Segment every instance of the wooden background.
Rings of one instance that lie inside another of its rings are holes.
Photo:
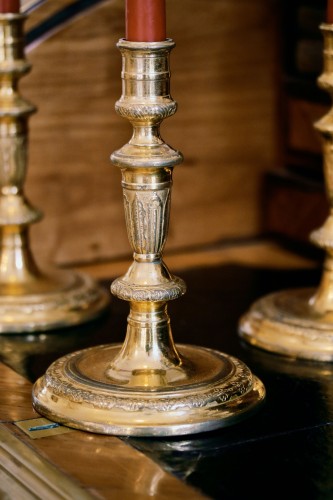
[[[184,164],[175,168],[169,236],[165,252],[262,235],[263,194],[262,190],[264,173],[280,164],[281,140],[279,130],[279,89],[277,81],[278,50],[276,26],[276,2],[272,0],[167,0],[167,35],[175,40],[176,46],[171,55],[171,92],[179,107],[177,113],[162,124],[162,135],[165,141],[184,154]],[[37,261],[49,261],[58,265],[72,265],[116,259],[131,254],[125,227],[119,170],[110,163],[110,154],[129,140],[132,131],[128,123],[114,112],[114,105],[121,92],[120,70],[121,58],[115,43],[124,35],[124,0],[108,0],[77,17],[37,45],[27,48],[27,58],[32,64],[32,71],[20,81],[20,93],[37,106],[38,112],[30,118],[29,166],[25,190],[30,201],[44,212],[44,219],[31,228],[31,245]],[[43,16],[71,2],[60,0],[47,3],[29,14],[26,24],[27,31],[39,23]]]

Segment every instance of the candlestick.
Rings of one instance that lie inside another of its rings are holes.
[[[0,0],[0,13],[19,13],[20,9],[20,0]]]
[[[169,220],[173,168],[182,161],[182,155],[162,141],[159,130],[162,120],[175,114],[176,104],[170,96],[169,81],[169,53],[175,44],[171,40],[149,43],[120,40],[118,46],[122,54],[123,93],[116,105],[117,113],[130,121],[134,129],[132,140],[111,156],[113,163],[121,169],[124,204],[128,237],[134,253],[134,260],[126,274],[113,282],[111,288],[113,294],[131,304],[126,337],[123,345],[108,345],[93,347],[70,354],[54,362],[33,387],[33,404],[38,412],[66,425],[94,432],[109,434],[151,436],[175,435],[201,432],[236,423],[258,409],[265,396],[264,386],[243,362],[231,356],[207,348],[174,344],[167,308],[168,301],[176,299],[185,293],[184,281],[170,273],[163,261],[162,252],[166,240]]]
[[[317,289],[307,288],[293,289],[274,293],[260,299],[249,309],[240,320],[239,327],[239,333],[242,338],[251,344],[266,350],[294,358],[300,358],[321,361],[333,361],[333,191],[333,114],[331,109],[325,116],[314,125],[321,134],[323,142],[323,152],[324,174],[328,198],[331,205],[330,214],[322,227],[312,232],[309,238],[312,242],[326,251],[326,255],[320,284]],[[318,81],[318,85],[333,96],[333,24],[324,24],[320,27],[324,37],[324,70]]]
[[[45,330],[68,326],[90,320],[99,315],[109,302],[107,294],[88,277],[83,274],[52,270],[43,272],[37,265],[30,249],[29,234],[29,225],[41,219],[42,213],[32,206],[26,198],[23,191],[26,172],[28,141],[28,119],[37,109],[20,95],[18,89],[18,80],[30,71],[31,66],[25,58],[23,26],[26,16],[16,13],[1,13],[0,18],[0,333],[24,333],[28,331]]]
[[[130,41],[147,42],[162,41],[166,39],[166,17],[165,0],[126,0],[126,39]]]

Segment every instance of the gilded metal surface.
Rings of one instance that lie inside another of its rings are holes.
[[[6,289],[0,297],[0,333],[9,334],[45,331],[76,325],[89,321],[99,316],[109,303],[108,295],[86,274],[57,270],[49,273],[41,274],[39,279],[28,287],[25,283]],[[0,290],[4,291],[1,284]]]
[[[108,303],[108,296],[91,279],[83,275],[52,271],[41,271],[35,261],[30,248],[29,235],[29,225],[39,220],[42,216],[41,212],[32,206],[26,198],[23,191],[27,167],[28,145],[28,119],[37,109],[18,93],[18,80],[30,71],[30,65],[25,57],[23,27],[25,16],[20,14],[0,14],[0,21],[0,333],[16,333],[37,330],[46,330],[79,323],[94,318]]]
[[[324,173],[327,195],[331,208],[330,212],[323,226],[311,233],[310,240],[315,244],[326,251],[326,255],[321,280],[317,289],[311,290],[289,290],[278,292],[262,298],[253,304],[249,311],[239,321],[239,334],[249,343],[263,349],[294,358],[301,358],[322,361],[333,361],[333,212],[333,107],[325,116],[313,125],[321,133],[323,146],[323,153]],[[318,78],[318,85],[333,96],[333,25],[323,24],[321,28],[324,38],[324,66],[322,75]]]
[[[264,386],[243,363],[236,359],[212,350],[190,346],[176,346],[173,341],[166,303],[185,294],[185,282],[170,273],[163,261],[162,254],[168,230],[173,167],[182,161],[182,155],[163,142],[159,131],[160,121],[176,112],[176,104],[171,98],[169,86],[169,53],[174,44],[171,40],[149,43],[120,41],[118,45],[123,57],[122,81],[123,85],[122,97],[116,104],[117,113],[129,120],[133,127],[133,135],[129,143],[111,155],[112,162],[121,169],[125,215],[129,241],[133,250],[133,263],[125,275],[115,280],[111,286],[112,294],[131,303],[126,336],[123,345],[111,345],[95,347],[70,354],[55,362],[33,387],[33,403],[36,410],[51,419],[76,428],[107,434],[158,436],[195,433],[236,423],[259,407],[265,396]]]
[[[318,314],[311,305],[311,300],[315,292],[315,289],[293,289],[285,291],[276,292],[256,301],[247,313],[240,319],[240,334],[244,340],[257,347],[289,357],[323,361],[333,361],[333,311],[326,314]]]
[[[166,374],[168,370],[152,370],[142,369],[140,373],[133,373],[133,379],[130,384],[111,379],[106,368],[119,353],[122,346],[109,345],[80,351],[63,357],[51,365],[43,378],[39,379],[34,388],[34,405],[37,411],[51,419],[72,427],[105,434],[149,436],[179,435],[204,431],[234,424],[257,409],[258,403],[264,400],[264,388],[260,381],[252,375],[247,366],[237,359],[208,349],[182,345],[178,346],[181,358],[188,362],[188,374],[184,380],[171,376],[168,382]]]

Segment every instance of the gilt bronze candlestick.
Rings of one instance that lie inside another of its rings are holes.
[[[129,240],[133,250],[134,261],[126,274],[112,282],[111,292],[131,305],[124,345],[105,345],[83,350],[67,355],[53,363],[42,378],[37,381],[33,390],[33,404],[37,411],[51,419],[72,427],[107,434],[154,436],[186,434],[209,430],[237,422],[255,410],[264,399],[265,391],[263,385],[240,360],[210,349],[185,345],[174,345],[167,308],[167,302],[184,295],[185,283],[170,273],[162,259],[162,253],[168,229],[173,167],[182,161],[182,155],[161,140],[159,129],[161,121],[176,112],[176,104],[171,97],[169,86],[169,54],[174,45],[172,40],[157,42],[132,42],[120,39],[118,46],[122,54],[123,66],[122,74],[123,88],[122,96],[116,105],[117,112],[131,122],[134,130],[131,141],[111,156],[113,163],[121,169],[125,213]]]
[[[239,323],[239,333],[242,338],[251,344],[265,350],[291,357],[322,361],[333,361],[333,107],[329,112],[315,124],[315,128],[321,133],[323,142],[323,152],[324,174],[328,199],[331,205],[329,216],[322,227],[312,232],[310,236],[311,241],[326,251],[326,258],[324,263],[322,277],[318,289],[307,288],[286,290],[274,293],[260,299],[244,314]],[[322,24],[321,29],[324,39],[324,70],[318,81],[319,86],[332,95],[333,91],[333,24]]]
[[[36,110],[35,106],[21,97],[18,91],[18,80],[30,71],[30,65],[25,57],[23,27],[26,16],[22,14],[0,14],[0,333],[18,333],[30,331],[47,330],[77,324],[94,318],[105,308],[109,301],[107,294],[94,283],[88,276],[61,271],[42,272],[37,265],[31,252],[29,240],[29,226],[43,217],[40,211],[30,205],[23,192],[28,152],[28,119]]]

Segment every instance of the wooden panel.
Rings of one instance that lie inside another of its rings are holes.
[[[308,247],[322,254],[322,251],[318,249],[314,244],[310,242],[310,233],[314,230],[322,226],[329,213],[328,201],[325,194],[323,186],[319,183],[314,181],[304,181],[300,177],[291,175],[288,171],[281,172],[271,172],[267,177],[265,196],[266,198],[266,209],[263,213],[263,222],[268,232],[277,234],[297,243],[305,244],[304,249]]]
[[[325,115],[328,111],[328,107],[324,105],[303,100],[289,98],[287,102],[288,110],[288,140],[287,145],[290,149],[321,155],[322,153],[322,145],[319,133],[315,130],[314,123]]]
[[[238,237],[257,235],[261,230],[261,216],[260,191],[263,172],[277,160],[275,73],[276,69],[275,4],[274,0],[210,0],[168,0],[168,35],[177,42],[171,57],[172,78],[171,83],[172,95],[179,104],[179,111],[162,125],[162,135],[167,142],[184,154],[186,162],[175,170],[170,230],[166,251]],[[118,39],[124,35],[124,0],[110,0],[86,12],[29,52],[28,57],[32,64],[32,72],[21,81],[21,92],[38,107],[38,113],[30,119],[30,157],[26,191],[30,201],[45,212],[44,220],[32,228],[32,247],[37,259],[46,259],[59,264],[73,264],[115,258],[130,253],[125,227],[119,171],[109,161],[110,154],[129,140],[131,133],[129,124],[115,114],[114,104],[121,94],[120,69],[120,55],[115,45]],[[33,24],[33,11],[26,28]]]
[[[34,418],[39,415],[33,410],[31,402],[31,384],[11,369],[0,363],[0,422],[19,420],[30,418]],[[9,351],[10,347],[10,343],[9,341],[7,355],[13,355],[13,351]]]
[[[152,497],[162,500],[175,499],[180,500],[187,496],[194,500],[204,500],[205,496],[185,484],[180,480],[164,471],[159,465],[118,438],[111,436],[92,434],[80,431],[74,431],[69,433],[35,440],[31,440],[26,436],[19,435],[23,442],[28,443],[30,447],[56,465],[74,480],[98,498],[108,499],[135,500],[143,500]]]
[[[150,459],[118,438],[111,436],[97,435],[76,430],[66,433],[32,439],[14,424],[17,421],[40,417],[32,408],[31,391],[31,383],[0,362],[0,436],[2,443],[0,450],[0,473],[2,465],[5,469],[0,475],[2,493],[7,493],[6,498],[83,498],[91,498],[83,492],[91,493],[93,498],[106,499],[145,499],[149,497],[165,500],[172,498],[180,500],[187,496],[192,499],[202,499],[206,497],[164,470]],[[15,364],[19,364],[14,352],[7,351],[7,355],[12,357]],[[35,495],[29,496],[34,487],[39,488],[34,491]],[[83,488],[82,492],[75,491],[79,487]]]
[[[82,500],[92,500],[97,497],[91,495],[62,473],[23,443],[7,428],[11,425],[0,424],[0,464],[1,498],[15,498],[23,500],[35,500],[39,499],[56,500],[71,500],[76,498]]]

